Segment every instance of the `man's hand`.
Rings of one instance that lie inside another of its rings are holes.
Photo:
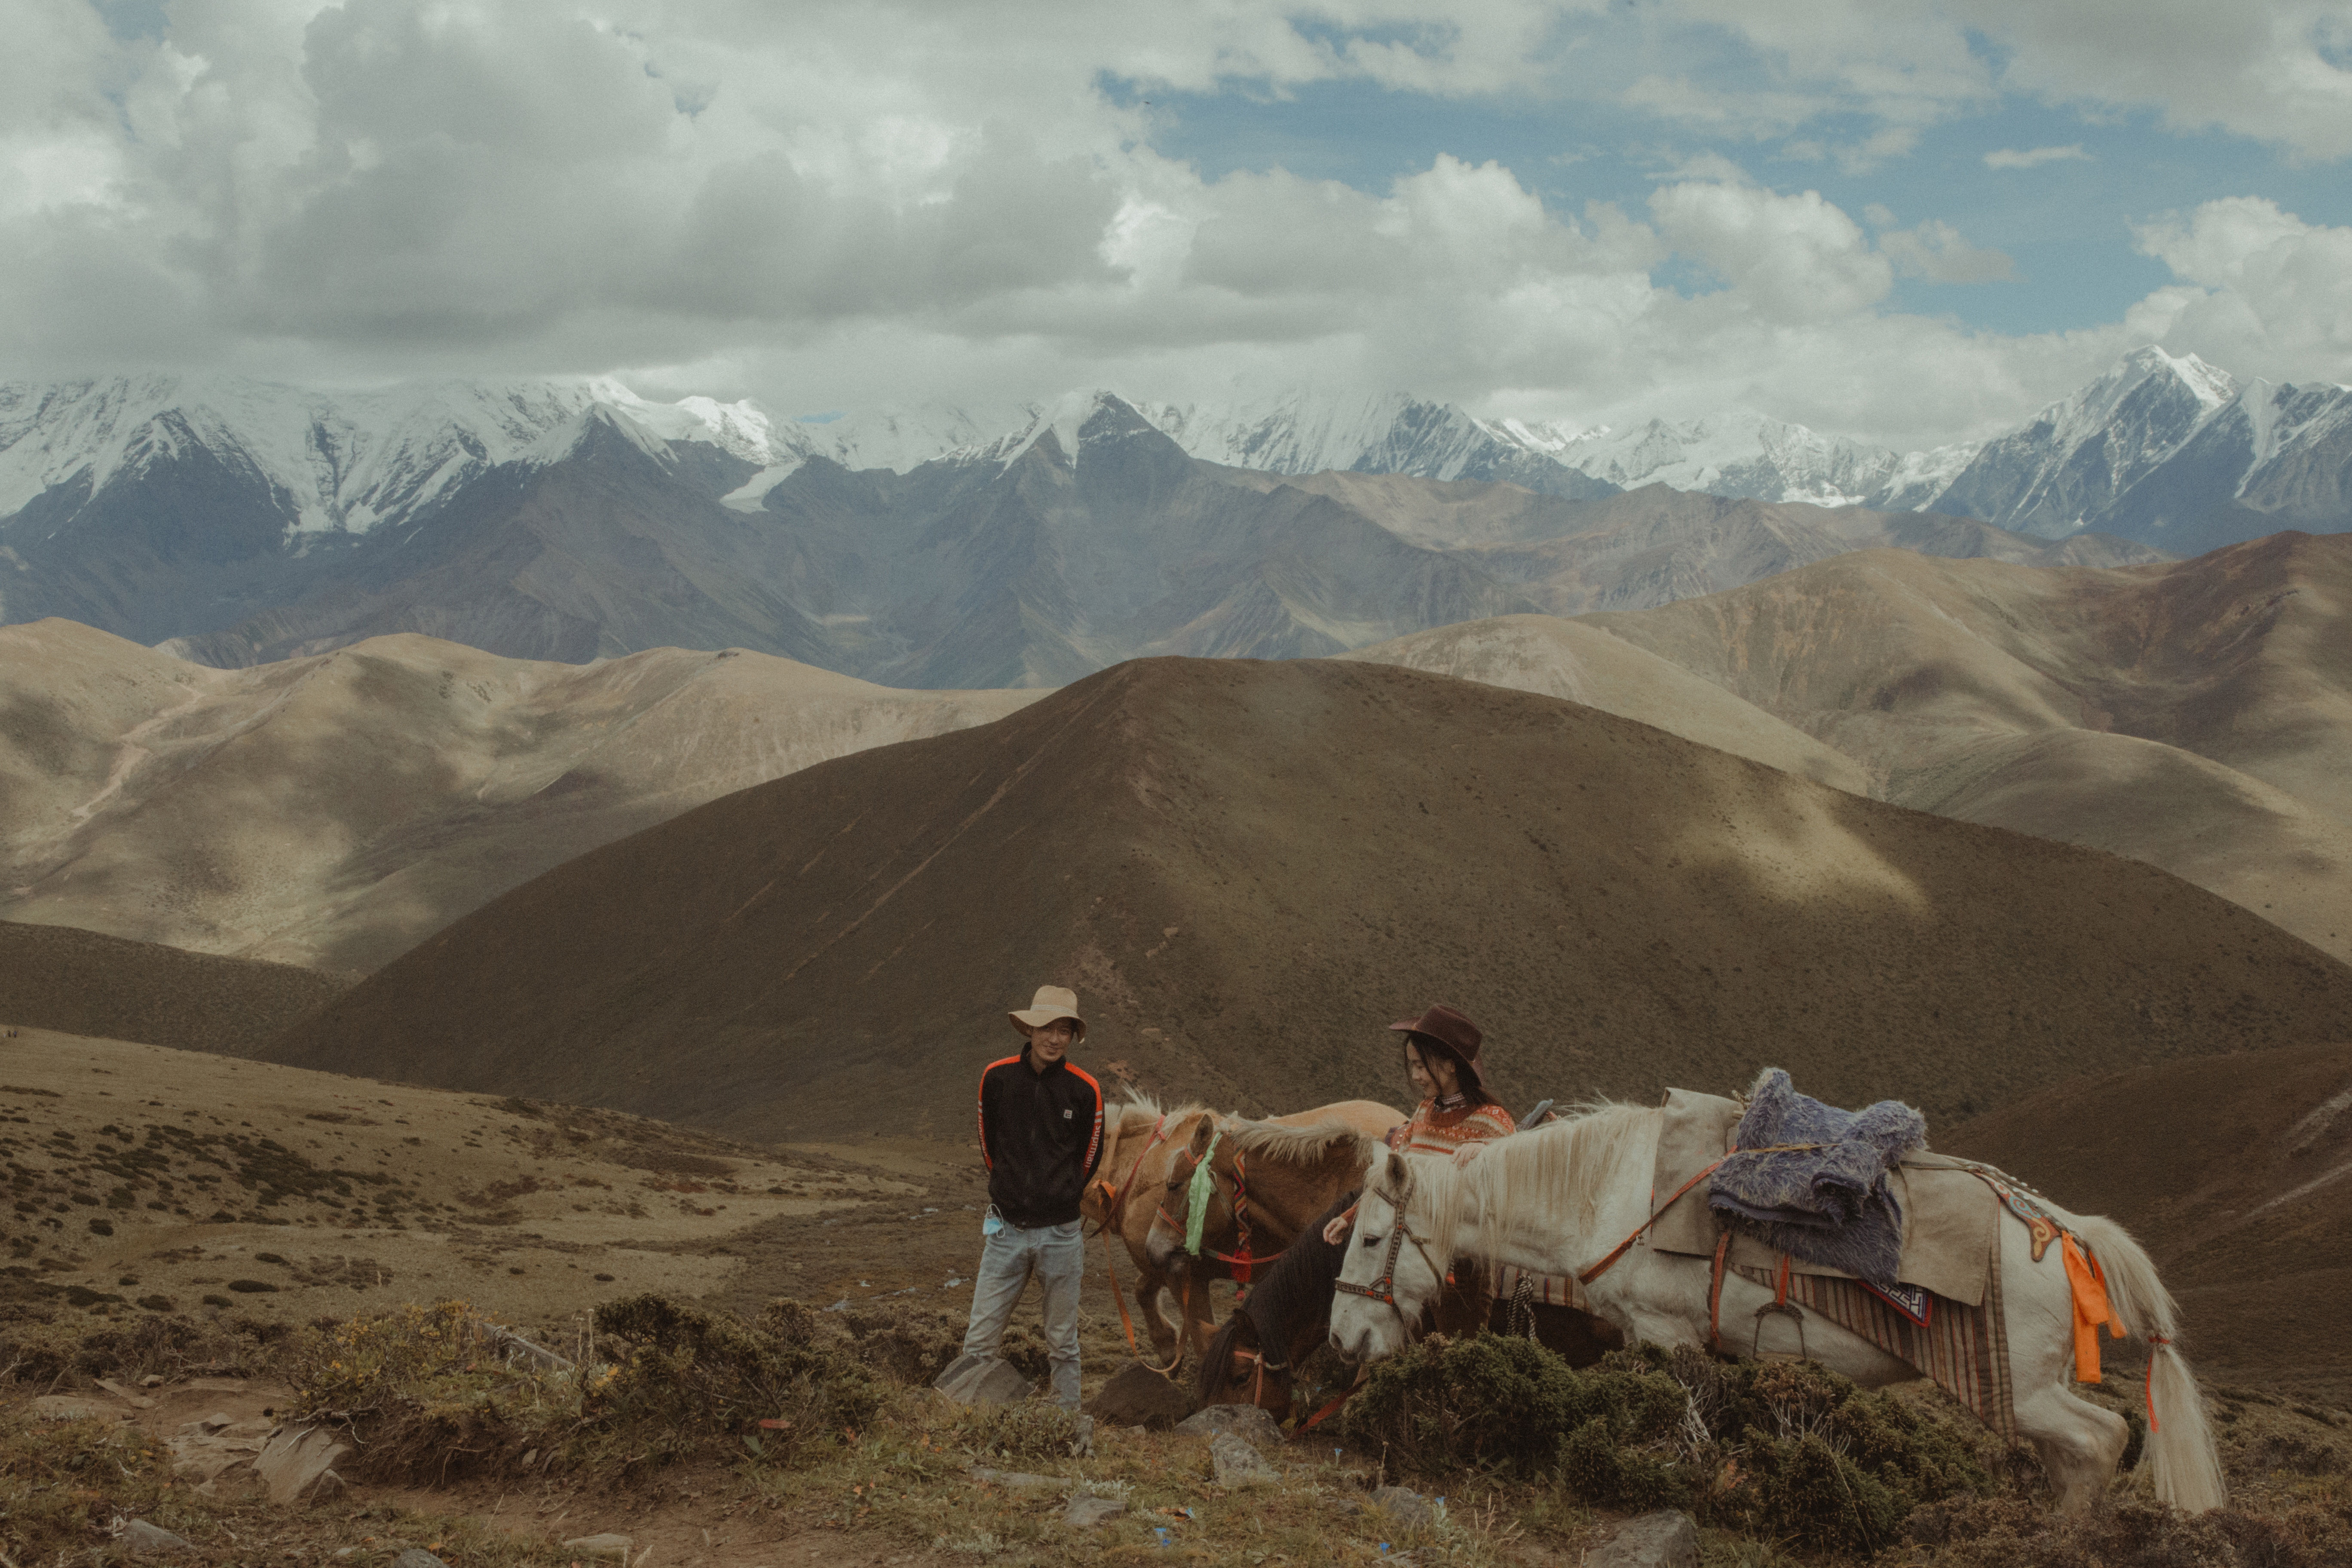
[[[1344,1243],[1352,1228],[1355,1212],[1353,1207],[1333,1218],[1323,1229],[1322,1237],[1327,1245],[1338,1246]]]
[[[1480,1142],[1470,1142],[1459,1146],[1453,1154],[1453,1162],[1458,1169],[1466,1167],[1483,1152],[1485,1145]]]

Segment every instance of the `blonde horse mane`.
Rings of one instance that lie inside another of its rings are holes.
[[[1243,1152],[1287,1163],[1307,1164],[1322,1160],[1334,1151],[1350,1151],[1359,1167],[1367,1164],[1385,1150],[1386,1144],[1338,1120],[1297,1127],[1231,1116],[1220,1119],[1220,1129],[1228,1142]]]
[[[1491,1142],[1467,1169],[1456,1168],[1450,1160],[1425,1158],[1413,1162],[1414,1194],[1429,1206],[1429,1246],[1456,1257],[1487,1257],[1490,1253],[1489,1237],[1500,1240],[1493,1217],[1514,1210],[1541,1213],[1562,1230],[1588,1231],[1597,1223],[1602,1200],[1616,1183],[1624,1179],[1623,1166],[1661,1114],[1654,1108],[1604,1101],[1580,1107],[1555,1122]]]
[[[1139,1090],[1129,1089],[1125,1099],[1106,1109],[1116,1116],[1116,1124],[1123,1132],[1130,1125],[1147,1125],[1163,1118],[1171,1121],[1209,1111],[1210,1108],[1196,1101],[1188,1101],[1171,1106],[1164,1106],[1154,1098]]]

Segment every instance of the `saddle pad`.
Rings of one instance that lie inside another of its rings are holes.
[[[1789,1299],[1903,1361],[1969,1407],[1992,1431],[2011,1438],[2019,1435],[1997,1264],[1982,1303],[1932,1300],[1927,1325],[1917,1324],[1858,1280],[1791,1273]],[[1727,1349],[1740,1353],[1750,1344],[1747,1324],[1727,1319],[1722,1327]],[[1739,1266],[1737,1272],[1754,1284],[1774,1289],[1777,1279],[1773,1268]]]
[[[1655,1204],[1727,1153],[1743,1110],[1737,1101],[1721,1096],[1670,1088],[1665,1096],[1654,1173],[1652,1205]],[[1708,1186],[1703,1182],[1674,1204],[1651,1228],[1648,1244],[1658,1251],[1711,1257],[1718,1236],[1718,1226],[1708,1205]]]
[[[1948,1158],[1924,1151],[1910,1154],[1889,1178],[1907,1219],[1898,1281],[1918,1285],[1951,1300],[1975,1307],[1984,1301],[1999,1224],[1998,1200],[1983,1182]],[[1674,1089],[1666,1096],[1654,1178],[1654,1201],[1664,1197],[1727,1152],[1741,1111],[1736,1100]],[[1711,1258],[1720,1232],[1707,1203],[1708,1184],[1703,1181],[1660,1216],[1649,1234],[1649,1246],[1663,1252]],[[1729,1259],[1734,1268],[1777,1268],[1780,1257],[1748,1237],[1736,1235]],[[1792,1271],[1822,1278],[1853,1278],[1842,1271],[1793,1259]]]

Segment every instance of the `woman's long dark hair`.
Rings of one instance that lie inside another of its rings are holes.
[[[1470,1107],[1500,1103],[1496,1097],[1486,1090],[1476,1069],[1449,1046],[1435,1037],[1416,1032],[1405,1035],[1405,1044],[1420,1050],[1424,1066],[1435,1056],[1450,1062],[1455,1070],[1457,1087]]]

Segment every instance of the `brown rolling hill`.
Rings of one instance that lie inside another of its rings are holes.
[[[1337,657],[1350,660],[1390,665],[1559,698],[1646,723],[1682,737],[1853,793],[1869,793],[1869,775],[1853,759],[1686,669],[1583,621],[1548,616],[1512,616],[1464,623],[1391,640]]]
[[[1152,659],[1115,667],[988,726],[856,754],[729,796],[555,868],[453,925],[289,1032],[268,1055],[296,1065],[607,1106],[769,1138],[874,1126],[960,1137],[976,1070],[1013,1040],[1002,1010],[1046,981],[1076,986],[1095,1026],[1082,1057],[1107,1076],[1254,1109],[1396,1090],[1394,1019],[1439,998],[1465,1006],[1490,1030],[1493,1081],[1508,1100],[1744,1084],[1763,1062],[1785,1064],[1810,1091],[1846,1104],[1900,1094],[1945,1121],[2003,1105],[2061,1078],[2323,1037],[2352,1009],[2352,970],[2231,904],[2139,863],[1873,802],[1570,702],[1371,664]]]
[[[2352,1044],[2305,1045],[2208,1059],[2159,1063],[2052,1087],[1937,1138],[1939,1150],[2000,1165],[2079,1212],[2105,1213],[2124,1222],[2149,1249],[2186,1310],[2189,1352],[2200,1367],[2242,1381],[2286,1383],[2338,1403],[2352,1397]]]
[[[0,919],[79,927],[184,948],[352,971],[373,968],[487,900],[567,859],[715,797],[847,752],[992,720],[1034,699],[1034,692],[900,692],[762,654],[663,649],[582,666],[509,659],[414,634],[380,637],[333,653],[230,671],[194,665],[67,620],[0,627]]]
[[[347,987],[357,976],[268,963],[204,954],[65,927],[0,921],[0,1023],[248,1057],[305,1014]]]
[[[1573,697],[1787,767],[1787,746],[1768,752],[1739,738],[1758,730],[1653,676],[1636,680],[1591,651],[1591,630],[1608,631],[1859,764],[1867,792],[1895,803],[2142,858],[2242,904],[2338,957],[2352,958],[2352,538],[2282,534],[2187,562],[2116,570],[2036,569],[2003,561],[1941,559],[1883,550],[1843,555],[1722,594],[1633,613],[1585,616],[1566,623],[1520,616],[1402,637],[1358,656]],[[1853,783],[1817,761],[1797,769],[1824,782]]]

